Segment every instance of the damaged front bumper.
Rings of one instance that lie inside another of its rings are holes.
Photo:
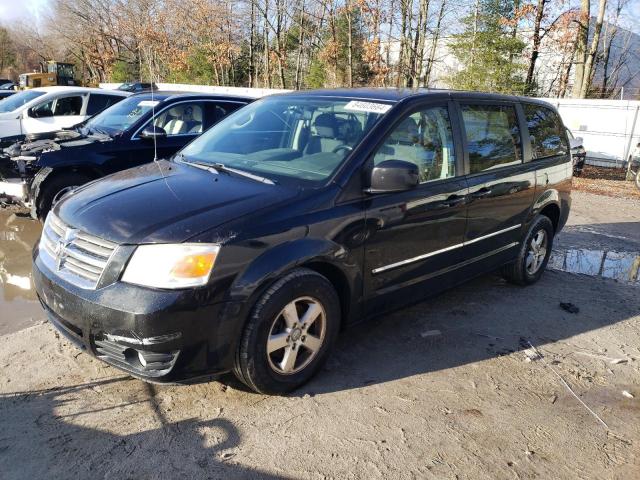
[[[24,179],[18,178],[4,178],[0,177],[0,199],[13,203],[18,203],[27,207],[31,206],[30,205],[29,184]]]
[[[7,156],[0,156],[0,200],[12,203],[18,203],[28,207],[30,204],[30,185],[32,176],[27,174],[26,162],[23,160],[16,160]]]
[[[77,347],[97,358],[140,379],[156,383],[181,383],[195,378],[216,376],[231,369],[235,350],[234,345],[238,322],[236,315],[240,306],[230,302],[222,302],[209,305],[201,298],[204,292],[156,290],[117,282],[94,290],[81,288],[68,282],[53,271],[41,260],[37,245],[34,250],[33,277],[37,295],[52,325]]]

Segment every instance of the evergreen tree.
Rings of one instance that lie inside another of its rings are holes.
[[[461,69],[449,77],[449,83],[454,88],[464,90],[474,90],[505,93],[524,93],[526,66],[522,61],[522,54],[526,44],[513,34],[513,29],[508,26],[512,24],[516,9],[513,0],[478,0],[475,11],[469,16],[463,19],[464,29],[462,33],[455,35],[451,47],[452,52],[461,65]]]

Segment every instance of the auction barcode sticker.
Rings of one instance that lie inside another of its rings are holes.
[[[382,114],[387,112],[391,107],[391,105],[382,103],[359,101],[353,100],[346,104],[344,108],[346,110],[365,112],[378,113]]]
[[[160,102],[159,101],[143,100],[138,103],[138,106],[145,107],[153,107],[157,106]]]

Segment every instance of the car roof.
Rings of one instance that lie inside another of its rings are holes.
[[[540,100],[528,97],[523,97],[494,93],[442,89],[420,88],[415,89],[411,88],[399,88],[382,87],[378,88],[342,88],[330,89],[306,90],[276,94],[279,96],[310,96],[325,97],[346,98],[397,102],[407,98],[448,97],[464,99],[503,101],[522,101],[547,105],[548,103]]]
[[[255,98],[239,95],[223,93],[196,92],[188,91],[148,91],[134,94],[133,96],[146,100],[150,100],[152,99],[164,102],[165,101],[196,99],[227,99],[245,101],[249,102],[255,100]]]
[[[31,89],[31,90],[40,92],[44,92],[46,94],[58,93],[62,94],[73,93],[97,93],[110,94],[114,93],[121,96],[129,96],[130,92],[117,91],[113,90],[107,90],[99,88],[84,87],[70,86],[51,86],[47,87],[39,87]]]

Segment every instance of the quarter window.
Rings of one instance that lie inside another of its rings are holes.
[[[462,105],[463,120],[466,133],[467,147],[469,153],[470,173],[476,173],[500,167],[519,164],[522,160],[521,138],[514,106],[489,105]]]
[[[541,158],[566,154],[569,150],[564,129],[561,121],[558,115],[552,110],[548,108],[536,105],[528,104],[523,104],[525,114],[531,141],[533,158]]]
[[[449,115],[447,107],[432,107],[415,113],[405,118],[390,134],[374,156],[374,165],[387,160],[401,160],[413,163],[418,166],[421,183],[455,176],[455,158],[453,138]]]
[[[118,102],[123,99],[123,97],[111,95],[95,94],[91,94],[88,102],[86,115],[92,116],[100,112],[110,106]]]

